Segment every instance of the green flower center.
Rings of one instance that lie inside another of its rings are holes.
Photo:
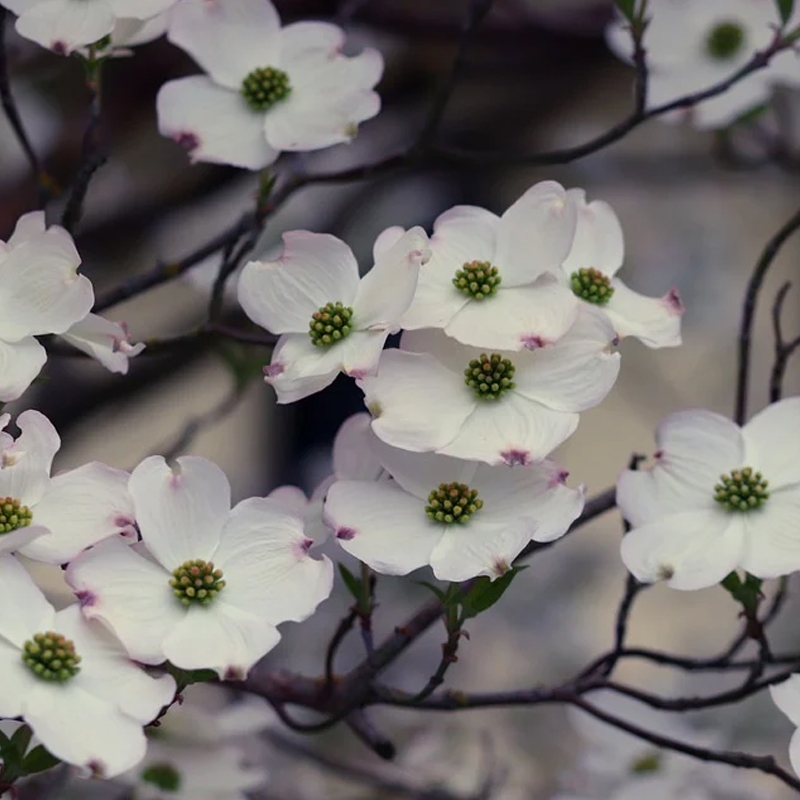
[[[632,763],[630,769],[631,774],[641,775],[644,774],[649,774],[657,772],[661,769],[662,761],[661,753],[656,751],[652,751],[641,756]]]
[[[326,304],[313,314],[309,324],[309,335],[314,345],[323,347],[327,347],[347,337],[352,329],[352,320],[353,312],[352,308],[345,306],[340,302]]]
[[[571,285],[575,295],[591,303],[602,305],[607,303],[615,292],[611,285],[611,278],[595,268],[584,268],[572,273],[570,277]]]
[[[476,396],[482,399],[491,400],[499,399],[507,391],[515,388],[515,384],[512,379],[515,371],[513,363],[499,354],[494,353],[490,355],[482,354],[476,359],[470,361],[468,367],[464,370],[465,384],[472,389]]]
[[[291,93],[291,87],[287,73],[274,67],[262,67],[252,71],[242,80],[241,94],[250,108],[257,112],[265,112],[275,104],[284,99]]]
[[[723,474],[714,488],[714,499],[730,511],[744,512],[762,507],[769,497],[768,486],[768,481],[763,478],[761,473],[754,471],[750,466],[733,471],[729,474]]]
[[[221,570],[215,568],[214,564],[201,559],[187,561],[175,569],[169,582],[175,596],[183,605],[188,606],[192,604],[207,605],[216,597],[226,584]]]
[[[462,483],[453,482],[440,484],[438,488],[431,491],[428,497],[428,503],[425,507],[426,516],[433,521],[443,523],[448,525],[453,523],[464,524],[478,511],[483,507],[483,502],[478,496],[478,491]]]
[[[719,24],[711,30],[706,39],[706,50],[709,55],[716,60],[723,61],[729,60],[742,50],[745,38],[744,29],[737,22],[727,21]]]
[[[180,788],[181,782],[181,777],[179,772],[169,763],[160,763],[150,765],[139,774],[142,781],[154,785],[162,791],[176,792]]]
[[[67,681],[76,675],[80,670],[79,664],[81,660],[80,656],[76,654],[74,643],[60,634],[52,631],[35,634],[32,638],[24,643],[21,656],[23,661],[34,674],[44,680],[62,683]]]
[[[498,268],[488,262],[472,261],[464,264],[461,269],[457,270],[452,281],[454,286],[463,293],[477,301],[496,294],[501,281]]]
[[[32,512],[27,506],[21,505],[20,501],[11,497],[0,498],[0,535],[10,532],[23,527],[29,526],[32,521]]]

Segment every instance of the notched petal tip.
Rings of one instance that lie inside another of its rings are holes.
[[[98,599],[96,594],[89,590],[79,590],[74,593],[81,609],[89,608],[95,605]]]
[[[239,666],[227,666],[224,671],[223,679],[226,681],[236,681],[240,682],[245,680],[248,673]]]
[[[338,528],[335,535],[337,539],[348,541],[352,540],[356,535],[357,532],[353,529],[348,527],[342,527]]]
[[[678,316],[682,315],[685,311],[685,307],[678,289],[673,286],[661,299],[671,314]]]
[[[539,335],[533,334],[525,334],[520,337],[520,340],[524,348],[528,350],[537,350],[543,348],[549,343],[546,339]]]
[[[504,463],[509,466],[529,466],[532,462],[530,451],[512,448],[506,451],[501,452],[500,455]]]
[[[286,365],[282,362],[273,362],[263,368],[263,372],[265,381],[268,382],[272,379],[277,377],[285,371]]]

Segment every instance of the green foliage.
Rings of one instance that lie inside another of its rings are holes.
[[[61,763],[59,759],[54,756],[43,746],[39,745],[28,751],[33,733],[30,727],[26,725],[21,725],[10,738],[0,731],[0,761],[2,761],[1,780],[4,785],[9,786],[21,778],[47,770]]]
[[[624,17],[630,22],[634,21],[636,10],[636,0],[614,0],[615,4]]]
[[[23,775],[30,775],[45,771],[59,764],[60,760],[53,756],[44,746],[40,745],[33,748],[25,757],[22,763]]]
[[[775,0],[782,24],[784,25],[789,21],[794,9],[794,0]]]
[[[493,581],[485,576],[477,578],[471,585],[469,590],[460,601],[463,619],[473,618],[487,610],[500,600],[517,574],[527,567],[519,566],[510,569],[503,575]]]

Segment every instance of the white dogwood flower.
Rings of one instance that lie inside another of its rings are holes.
[[[410,304],[416,287],[420,267],[428,257],[428,239],[422,228],[413,228],[396,241],[391,248],[376,254],[375,265],[360,279],[358,265],[350,248],[335,236],[298,231],[283,234],[284,249],[280,258],[273,262],[251,262],[245,266],[238,285],[238,299],[248,317],[265,329],[281,335],[265,373],[265,379],[276,391],[279,403],[293,402],[327,387],[341,371],[356,378],[374,373],[385,342],[389,334],[398,330],[400,317]]]
[[[576,227],[576,208],[561,185],[553,181],[543,181],[530,188],[499,217],[483,208],[458,205],[436,218],[430,242],[431,259],[422,270],[414,300],[402,319],[403,329],[442,328],[450,336],[468,345],[507,350],[533,349],[558,340],[570,327],[576,318],[577,304],[572,292],[559,284],[555,276],[570,250]],[[390,228],[379,237],[376,249],[388,246],[402,234],[402,228]]]
[[[577,209],[577,223],[574,241],[569,254],[562,264],[560,272],[564,284],[570,286],[577,297],[596,306],[607,315],[620,338],[633,336],[652,348],[678,346],[681,342],[681,318],[684,308],[678,292],[674,287],[662,298],[653,298],[642,295],[629,288],[615,275],[622,265],[624,254],[624,244],[622,228],[614,211],[606,202],[595,200],[587,203],[584,189],[572,189],[567,192],[570,203]]]
[[[38,411],[28,410],[19,415],[16,423],[22,432],[16,440],[4,430],[11,420],[7,413],[0,417],[0,478],[0,553],[17,551],[30,558],[56,564],[64,563],[86,548],[110,537],[135,538],[132,501],[127,491],[128,474],[95,461],[51,477],[52,460],[60,447],[60,439],[51,422]]]
[[[792,767],[796,774],[800,775],[800,674],[793,674],[786,681],[769,687],[771,696],[773,701],[780,711],[784,713],[794,725],[798,727],[792,735],[789,746],[789,756]]]
[[[174,696],[176,687],[172,676],[151,677],[133,663],[118,641],[100,624],[84,621],[77,603],[56,612],[18,561],[11,555],[0,558],[0,582],[7,597],[14,601],[0,604],[0,717],[22,717],[32,729],[38,740],[56,757],[104,777],[112,777],[132,767],[145,756],[146,742],[143,729]]]
[[[757,51],[766,49],[773,41],[776,29],[781,26],[777,3],[772,0],[711,0],[698,3],[675,0],[650,0],[647,9],[648,23],[644,38],[648,71],[648,109],[709,88],[731,76],[746,64]],[[738,80],[724,92],[689,107],[677,110],[660,118],[675,121],[689,120],[696,128],[711,129],[724,127],[768,100],[773,86],[782,82],[799,83],[800,73],[794,52],[789,49],[772,57],[765,66]],[[632,61],[633,45],[627,22],[618,14],[607,30],[607,40],[612,50],[623,59]],[[796,14],[788,29],[797,22]]]
[[[93,289],[90,280],[76,271],[81,262],[70,233],[57,225],[46,229],[44,212],[32,212],[20,217],[8,243],[0,242],[0,403],[16,399],[24,392],[39,373],[46,360],[46,352],[34,336],[52,333],[63,333],[88,314],[94,302]]]
[[[188,52],[208,74],[167,82],[159,92],[157,103],[160,132],[188,148],[193,161],[219,162],[257,171],[274,162],[281,151],[316,150],[352,140],[360,123],[377,115],[381,101],[373,89],[381,77],[384,62],[379,52],[368,48],[356,57],[343,56],[344,32],[334,24],[302,21],[281,28],[279,17],[270,0],[181,0],[173,10],[167,38]]]
[[[0,0],[0,4],[18,15],[16,28],[20,35],[64,56],[84,46],[93,44],[113,34],[119,20],[124,19],[144,21],[156,16],[174,5],[177,0]]]
[[[173,470],[160,455],[145,459],[132,472],[128,488],[134,500],[135,515],[147,556],[117,541],[104,542],[71,562],[66,577],[80,599],[85,617],[105,621],[119,637],[135,660],[151,665],[167,660],[183,669],[212,669],[227,679],[242,679],[253,664],[278,643],[280,636],[276,626],[285,621],[306,619],[332,590],[332,566],[328,558],[314,559],[307,552],[312,543],[304,534],[301,520],[284,513],[264,498],[249,498],[230,508],[230,487],[224,473],[208,459],[187,456],[179,458]]]
[[[379,573],[401,575],[429,564],[438,580],[462,581],[482,574],[495,578],[507,572],[514,559],[530,541],[549,542],[562,536],[583,509],[583,491],[568,488],[565,484],[567,473],[555,463],[545,462],[526,467],[493,466],[430,453],[414,453],[394,448],[373,437],[372,446],[377,459],[393,480],[378,481],[336,480],[328,491],[323,515],[343,548]]]
[[[412,451],[430,451],[465,459],[474,459],[493,464],[519,465],[541,460],[576,431],[580,412],[599,404],[614,385],[619,371],[619,353],[609,351],[615,343],[615,332],[606,318],[596,309],[581,305],[578,320],[558,343],[527,352],[483,351],[463,345],[436,329],[404,332],[400,350],[389,349],[382,355],[377,375],[359,380],[378,437],[393,446]]]
[[[623,472],[617,483],[617,502],[625,518],[635,527],[622,538],[621,553],[625,565],[641,581],[667,580],[672,588],[688,590],[712,586],[738,567],[760,578],[773,578],[800,569],[800,456],[792,432],[800,429],[800,398],[795,397],[770,405],[741,428],[727,418],[705,410],[686,410],[669,415],[657,428],[655,462],[651,468]]]
[[[126,323],[113,322],[91,312],[87,317],[70,327],[61,337],[69,344],[93,357],[112,373],[127,374],[129,367],[129,359],[141,353],[146,348],[143,343],[132,344]]]

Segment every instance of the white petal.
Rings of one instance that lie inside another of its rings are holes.
[[[165,640],[164,653],[170,662],[182,669],[214,669],[222,679],[242,680],[253,665],[279,642],[280,634],[275,627],[255,614],[243,613],[238,607],[227,604],[220,595],[207,607],[194,605],[189,608],[187,613]]]
[[[579,421],[578,414],[555,410],[510,391],[497,401],[477,401],[472,413],[463,424],[457,436],[445,446],[437,448],[437,452],[463,459],[473,459],[491,464],[526,465],[544,458],[574,433]]]
[[[112,633],[99,621],[87,621],[82,615],[77,603],[57,612],[54,629],[72,641],[81,659],[80,672],[70,680],[70,686],[79,686],[99,698],[115,706],[121,712],[143,724],[151,722],[165,705],[171,703],[176,691],[175,680],[168,674],[152,676],[133,663],[122,645]]]
[[[309,502],[308,498],[303,490],[296,486],[290,485],[285,485],[274,488],[268,495],[266,499],[270,501],[274,507],[280,510],[292,515],[301,521],[304,518]]]
[[[68,54],[78,47],[96,42],[112,31],[115,19],[112,9],[104,2],[86,2],[86,0],[47,0],[22,13],[17,22],[16,27],[19,34],[61,54]]]
[[[792,573],[800,568],[800,485],[772,491],[762,508],[740,513],[747,532],[746,546],[741,565],[743,569],[760,578],[772,578]]]
[[[660,298],[647,297],[631,290],[619,278],[614,278],[612,285],[614,292],[608,303],[601,307],[607,314],[619,337],[633,336],[649,347],[656,348],[677,346],[681,344],[681,318],[685,310],[679,294],[675,288]]]
[[[496,578],[505,573],[516,557],[530,540],[530,533],[534,525],[532,520],[518,519],[503,525],[483,525],[477,515],[464,525],[442,526],[443,532],[441,539],[431,554],[430,561],[435,575],[439,580],[462,581],[481,575]]]
[[[472,346],[506,350],[535,349],[558,340],[572,327],[578,315],[578,302],[574,294],[549,275],[544,275],[531,285],[505,288],[501,286],[496,295],[478,301],[472,300],[462,307],[445,327],[445,332],[459,341]]]
[[[2,677],[0,684],[0,717],[6,719],[20,716],[23,712],[24,702],[42,681],[30,671],[21,659],[20,648],[9,644],[0,638],[0,673]],[[23,641],[36,633],[51,629],[47,627],[33,630]]]
[[[43,235],[47,229],[46,224],[46,217],[44,211],[33,211],[23,215],[18,219],[13,232],[7,243],[10,248],[14,248],[25,242],[37,239]],[[2,4],[19,14],[7,1]],[[27,0],[22,0],[22,2],[27,2]]]
[[[23,718],[33,729],[35,735],[52,754],[68,763],[82,767],[104,777],[113,777],[136,765],[145,756],[146,742],[141,723],[117,710],[113,705],[77,686],[53,684],[43,681],[26,699]]]
[[[160,664],[164,659],[163,642],[187,612],[174,596],[169,581],[171,576],[167,571],[143,557],[118,540],[112,539],[86,551],[70,563],[66,573],[67,581],[79,599],[84,617],[104,621],[118,636],[133,659],[148,664]]]
[[[330,302],[353,307],[359,285],[358,265],[350,248],[338,238],[328,234],[319,234],[306,231],[292,231],[283,234],[283,253],[276,262],[251,262],[246,265],[239,279],[238,296],[245,313],[257,324],[274,333],[303,333],[307,338],[312,314]]]
[[[61,336],[66,342],[96,359],[109,371],[119,374],[127,374],[129,366],[129,359],[141,353],[145,348],[144,343],[131,344],[129,332],[124,324],[113,322],[95,314],[89,314],[86,318],[73,325]]]
[[[357,379],[376,374],[382,354],[384,345],[389,334],[387,330],[378,330],[374,331],[355,331],[350,334],[341,346],[342,370],[349,376]]]
[[[7,598],[13,598],[13,602],[0,603],[0,637],[20,649],[23,644],[35,634],[52,629],[55,613],[53,608],[36,585],[31,577],[18,561],[12,556],[0,556],[0,583]]]
[[[252,170],[260,170],[277,160],[278,152],[266,140],[263,133],[263,115],[253,112],[239,93],[217,86],[204,76],[192,76],[168,82],[162,86],[157,95],[158,126],[161,134],[172,139],[187,149],[192,160],[230,165]]]
[[[306,57],[308,53],[321,51],[331,53],[335,53],[342,49],[345,43],[345,32],[339,27],[329,23],[314,21],[301,21],[283,27],[280,31],[281,53],[286,63],[301,60]]]
[[[382,253],[373,267],[360,282],[353,306],[355,324],[360,330],[373,329],[398,330],[400,317],[408,309],[416,290],[420,267],[429,259],[428,238],[423,229],[417,227],[409,230],[388,250]]]
[[[172,9],[168,37],[170,41],[188,52],[216,83],[238,91],[244,78],[255,68],[281,66],[280,40],[279,36],[280,20],[270,0],[240,0],[236,2],[193,0],[183,0]]]
[[[33,337],[26,337],[11,344],[0,340],[0,402],[8,402],[18,399],[27,389],[40,372],[47,359],[46,349]]]
[[[329,489],[324,510],[326,523],[334,530],[338,543],[347,551],[381,574],[404,575],[429,563],[431,554],[442,535],[444,526],[430,521],[425,514],[425,502],[409,494],[392,482],[371,483],[354,481],[338,481]]]
[[[800,674],[794,674],[782,683],[770,686],[769,689],[772,699],[775,704],[790,720],[796,726],[800,726]]]
[[[209,559],[218,545],[221,532],[230,511],[230,487],[224,472],[211,461],[199,457],[183,456],[178,459],[174,470],[169,467],[162,456],[153,456],[144,460],[134,469],[129,482],[129,490],[134,502],[136,517],[144,543],[159,562],[170,572],[189,559]]]
[[[376,239],[373,245],[373,262],[377,262],[380,257],[391,249],[402,237],[406,233],[405,229],[400,226],[392,226],[381,232]]]
[[[0,555],[5,555],[20,551],[40,537],[46,537],[50,533],[49,529],[43,526],[30,525],[0,535]]]
[[[499,268],[504,287],[530,284],[544,272],[557,270],[568,255],[573,240],[576,224],[576,209],[573,203],[568,202],[566,192],[561,185],[553,181],[543,181],[528,189],[502,216],[498,227],[495,265]]]
[[[743,429],[742,433],[745,443],[744,464],[762,471],[772,490],[791,484],[800,483],[800,459],[796,445],[790,432],[800,430],[800,396],[786,399],[770,405],[750,419]]]
[[[334,475],[341,480],[376,480],[380,475],[382,467],[372,448],[375,437],[371,430],[372,417],[364,412],[351,415],[340,427],[334,440],[332,456]]]
[[[122,17],[146,20],[165,11],[175,5],[175,0],[106,0],[113,9],[118,17]]]
[[[568,275],[575,271],[586,268],[594,268],[611,278],[621,266],[624,258],[624,242],[622,229],[616,214],[607,202],[596,200],[587,203],[583,189],[571,189],[566,192],[569,199],[577,208],[577,224],[574,238],[570,252],[562,266],[564,272]]]
[[[17,417],[17,424],[21,431],[20,436],[10,445],[4,448],[0,457],[0,496],[16,498],[29,507],[34,506],[44,495],[50,481],[49,476],[53,459],[60,446],[60,438],[52,424],[43,414],[34,410],[27,410]]]
[[[50,481],[43,499],[35,506],[34,519],[37,525],[43,525],[51,531],[50,535],[38,539],[23,549],[22,554],[30,558],[56,564],[64,564],[86,548],[114,535],[130,535],[134,525],[133,501],[127,491],[128,473],[97,462],[93,462],[57,476]]]
[[[373,431],[384,441],[394,446],[417,451],[440,449],[455,437],[477,402],[470,394],[461,377],[452,373],[431,356],[388,349],[381,357],[377,376],[361,379],[358,384],[364,392],[367,406],[373,415]],[[436,403],[424,403],[425,397],[436,398]]]
[[[356,134],[358,123],[375,116],[380,109],[380,97],[371,90],[379,80],[383,70],[383,59],[378,51],[368,48],[357,56],[349,58],[337,53],[307,51],[288,59],[280,65],[289,74],[292,90],[288,97],[275,104],[266,112],[264,126],[267,139],[277,150],[298,151],[319,149],[352,140]]]
[[[692,590],[713,586],[739,565],[744,548],[743,527],[738,518],[716,510],[698,510],[673,514],[632,530],[622,538],[621,554],[624,564],[638,580],[649,583],[665,579],[673,589]]]
[[[289,620],[300,621],[308,617],[331,592],[333,577],[332,566],[328,558],[316,559],[307,553],[312,542],[305,536],[302,519],[278,511],[270,501],[262,498],[249,498],[235,507],[223,532],[220,545],[214,556],[214,562],[223,572],[227,584],[219,596],[225,603],[255,615],[273,625]]]
[[[2,287],[0,294],[0,338],[9,341],[16,341],[31,335],[50,333],[61,333],[88,314],[94,302],[94,295],[91,283],[85,276],[78,275],[76,270],[80,260],[71,241],[66,245],[56,229],[51,229],[48,236],[26,242],[15,248],[0,264],[0,279]]]
[[[792,768],[796,774],[800,775],[800,730],[794,732],[791,738],[789,748],[789,757]]]
[[[636,527],[664,516],[697,509],[710,510],[719,507],[714,500],[714,487],[722,475],[743,466],[744,446],[740,430],[733,422],[718,414],[703,410],[686,410],[669,415],[660,424],[656,432],[656,464],[651,468],[624,472],[617,482],[617,503],[624,517]]]

